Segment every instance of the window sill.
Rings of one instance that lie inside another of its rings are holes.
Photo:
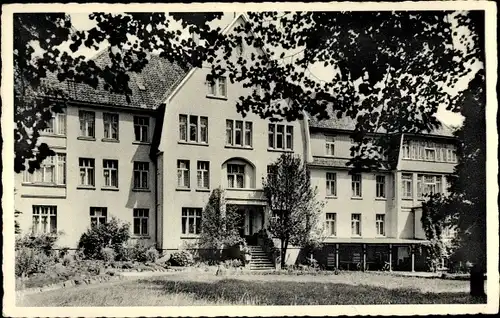
[[[339,197],[335,196],[327,196],[324,198],[329,199],[336,199]]]
[[[181,237],[179,238],[184,239],[199,239],[200,237],[199,233],[198,235],[192,234],[194,235],[181,235]]]
[[[80,136],[76,138],[78,139],[76,140],[90,141],[94,141],[96,140],[95,137]]]
[[[294,152],[293,149],[281,149],[271,148],[266,149],[270,152],[279,152],[292,153]]]
[[[387,201],[387,198],[379,197],[375,198],[376,201]]]
[[[76,189],[89,190],[96,190],[95,186],[90,186],[80,185],[76,187],[78,188]]]
[[[143,189],[135,188],[131,190],[134,192],[151,192],[151,190],[149,189]]]
[[[351,197],[351,200],[363,200],[363,197]]]
[[[230,187],[226,188],[227,190],[236,191],[263,191],[262,189],[258,190],[260,189],[250,188],[228,188]]]
[[[176,188],[176,191],[182,191],[187,192],[191,191],[191,188]]]
[[[401,199],[407,201],[412,201],[413,199],[414,198],[404,197]]]
[[[101,141],[103,142],[107,142],[118,143],[121,142],[117,139],[114,139],[102,138]]]
[[[151,145],[151,142],[135,141],[133,141],[132,144],[137,145]]]
[[[206,98],[213,99],[222,100],[227,101],[228,100],[227,96],[220,96],[208,94],[207,93]]]
[[[47,133],[40,132],[40,137],[44,137],[59,138],[66,138],[66,135],[65,134],[61,134]]]
[[[356,239],[362,239],[362,235],[351,235],[351,238]]]
[[[58,188],[66,188],[66,185],[57,184],[51,183],[35,183],[23,182],[22,185],[24,186],[37,187],[41,187]]]
[[[119,188],[113,187],[102,187],[101,190],[104,191],[119,191]]]
[[[145,239],[151,239],[151,236],[147,235],[131,235],[130,238],[133,239],[138,239],[136,240]]]
[[[199,146],[203,146],[207,147],[210,145],[207,143],[196,142],[182,141],[178,141],[178,144],[189,145]]]
[[[209,192],[212,190],[208,189],[204,189],[201,188],[199,189],[194,190],[197,192]]]
[[[249,150],[253,150],[253,147],[249,146],[237,146],[229,145],[225,145],[225,148],[230,149],[234,149]]]

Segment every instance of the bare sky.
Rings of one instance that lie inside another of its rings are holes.
[[[445,124],[453,126],[458,126],[462,124],[464,118],[460,115],[446,110],[444,106],[438,109],[436,116],[438,118]],[[78,30],[84,30],[89,29],[95,26],[95,22],[88,18],[88,14],[82,13],[75,14],[71,14],[71,19],[74,27]],[[478,62],[471,66],[473,70],[469,77],[463,78],[456,85],[455,90],[447,89],[452,95],[465,88],[472,77],[474,77],[475,73],[482,65]],[[315,77],[324,80],[329,80],[332,76],[332,71],[320,65],[316,65],[310,68]],[[102,43],[98,51],[86,48],[80,50],[75,54],[91,57],[95,55],[99,50],[104,49],[107,45],[106,43]],[[217,24],[223,27],[231,22],[234,16],[234,13],[227,13]],[[462,29],[457,29],[459,36],[467,31]],[[67,45],[63,45],[62,49],[67,49]]]

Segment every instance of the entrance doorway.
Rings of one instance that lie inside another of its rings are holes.
[[[257,244],[256,235],[260,230],[264,228],[264,207],[260,206],[246,205],[237,206],[240,217],[239,232],[240,236],[246,240],[247,244],[252,245]]]

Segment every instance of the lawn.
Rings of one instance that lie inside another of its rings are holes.
[[[18,306],[172,306],[195,305],[341,305],[364,304],[439,304],[484,303],[485,299],[473,299],[468,294],[468,281],[462,281],[409,277],[398,277],[357,272],[338,275],[316,276],[256,275],[216,276],[212,274],[192,273],[181,273],[88,286],[77,287],[22,296],[17,298]]]

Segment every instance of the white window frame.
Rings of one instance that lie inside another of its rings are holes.
[[[402,192],[401,197],[404,199],[409,199],[413,198],[413,178],[412,174],[402,174],[401,177],[401,182]]]
[[[198,161],[197,164],[197,187],[200,189],[209,189],[210,187],[210,166],[209,161]]]
[[[443,176],[441,175],[421,174],[417,175],[417,194],[419,199],[421,199],[426,195],[431,193],[435,194],[436,193],[442,193],[444,192],[443,187]],[[436,191],[435,192],[429,191],[427,190],[431,187],[434,187]],[[430,181],[427,179],[429,178],[433,179]]]
[[[104,137],[104,139],[109,140],[114,140],[118,141],[119,139],[119,114],[115,113],[108,113],[104,112],[103,115]]]
[[[228,188],[233,189],[244,189],[246,185],[245,178],[245,166],[247,165],[241,164],[234,164],[228,163],[226,169],[227,167],[227,178]],[[242,177],[242,187],[238,187],[238,177]],[[233,183],[231,186],[231,178]]]
[[[179,117],[179,141],[187,142],[188,140],[188,115],[182,114],[180,114]]]
[[[362,196],[362,175],[359,173],[355,174],[352,174],[351,177],[351,183],[352,193],[351,193],[353,198],[361,198]],[[359,180],[357,180],[358,178],[359,176]]]
[[[268,149],[286,151],[293,151],[293,125],[289,125],[273,123],[268,123]],[[278,140],[281,139],[282,147],[278,147]]]
[[[360,213],[352,213],[351,216],[351,236],[356,237],[358,237],[362,235],[361,221],[361,217],[362,218]]]
[[[338,236],[337,235],[337,213],[326,213],[325,218],[325,226],[327,230],[327,236],[332,237]]]
[[[188,160],[177,160],[177,188],[184,188],[189,189],[190,187],[190,161]]]
[[[118,170],[119,166],[118,160],[110,159],[103,159],[103,169],[104,187],[111,188],[118,188],[119,186],[118,176],[119,176]]]
[[[32,208],[32,230],[31,228],[33,234],[53,234],[57,233],[57,206],[49,205],[33,205]]]
[[[193,144],[208,144],[208,117],[204,116],[193,115],[183,114],[179,114],[179,141],[181,142]],[[191,132],[194,132],[194,138],[193,140]]]
[[[86,158],[80,157],[79,160],[80,181],[79,185],[82,186],[91,187],[95,187],[95,159],[91,158]]]
[[[207,96],[212,97],[227,98],[227,78],[224,76],[221,76],[213,78],[213,81],[207,81],[208,89],[208,91]]]
[[[47,123],[48,127],[42,131],[44,134],[51,135],[65,136],[66,134],[66,118],[67,120],[66,114],[63,110],[61,113],[53,113],[52,116],[51,120]]]
[[[337,174],[333,172],[326,172],[326,197],[337,197]]]
[[[327,135],[325,137],[325,146],[326,156],[332,157],[335,156],[335,136]]]
[[[95,138],[95,112],[91,111],[83,110],[79,110],[80,133],[80,137],[91,138]]]
[[[134,161],[133,165],[134,173],[133,175],[134,187],[135,190],[149,190],[150,185],[149,176],[149,162],[138,161]]]
[[[436,149],[434,148],[425,148],[424,151],[425,155],[425,159],[426,161],[430,161],[435,162],[437,158]],[[432,153],[433,153],[433,159],[429,158],[429,154]]]
[[[29,173],[26,169],[23,173],[23,184],[34,184],[57,185],[66,185],[66,153],[56,153],[56,155],[48,157],[40,164],[40,169],[35,170],[33,173]]]
[[[410,147],[409,143],[403,143],[402,148],[402,158],[405,159],[412,159],[411,156]]]
[[[226,119],[226,136],[225,138],[226,146],[234,147],[247,148],[252,148],[253,123],[250,121],[235,120],[231,119]],[[237,135],[239,132],[241,144],[236,144]],[[241,126],[238,128],[238,124]]]
[[[189,208],[183,207],[181,217],[181,231],[182,235],[194,236],[198,236],[201,232],[202,212],[202,208]]]
[[[133,222],[132,227],[133,235],[136,236],[149,236],[149,209],[145,208],[134,208],[133,211]],[[138,231],[136,231],[136,222],[138,222]]]
[[[149,131],[150,127],[150,118],[146,116],[134,116],[134,136],[135,142],[139,142],[148,143],[150,139],[150,135]]]
[[[107,223],[107,208],[105,207],[90,207],[90,223],[91,227],[98,226]],[[95,222],[92,221],[95,220]]]
[[[385,227],[385,214],[376,214],[376,235],[379,236],[386,236]]]
[[[382,175],[376,175],[375,180],[376,178],[376,198],[386,198],[387,194],[386,187],[386,176]]]

